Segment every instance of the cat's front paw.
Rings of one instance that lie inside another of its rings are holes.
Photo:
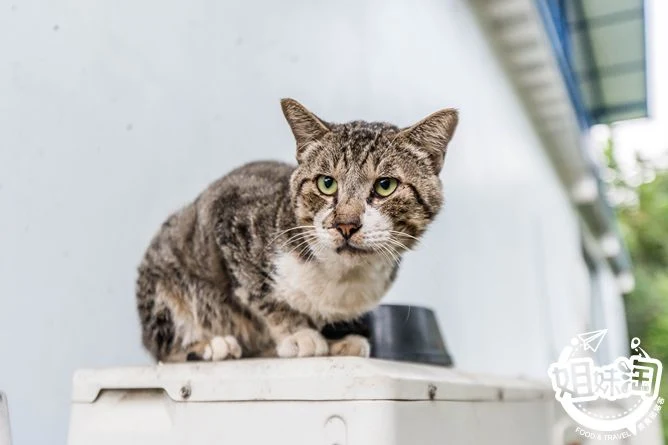
[[[358,335],[350,334],[339,340],[332,342],[330,346],[330,355],[335,356],[355,356],[367,358],[370,356],[370,343],[365,337]]]
[[[310,329],[305,329],[296,332],[281,340],[277,346],[277,355],[282,358],[303,357],[324,356],[328,354],[329,350],[328,344],[324,337],[317,331]]]
[[[242,354],[242,350],[236,338],[232,336],[215,336],[208,341],[202,341],[191,347],[186,359],[188,361],[218,361],[235,358],[236,359],[240,358]]]

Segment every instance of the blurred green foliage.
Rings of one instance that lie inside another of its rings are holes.
[[[643,348],[653,357],[659,359],[665,365],[661,388],[661,396],[668,401],[668,319],[668,170],[659,168],[650,161],[637,157],[631,172],[623,172],[616,160],[612,141],[608,142],[605,152],[608,168],[609,189],[616,208],[621,230],[632,260],[636,285],[635,289],[625,297],[629,336],[641,338]],[[665,444],[668,443],[668,403],[661,412]]]

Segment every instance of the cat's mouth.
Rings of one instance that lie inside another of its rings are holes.
[[[336,248],[336,252],[340,254],[346,252],[356,254],[366,254],[373,253],[372,250],[359,247],[355,246],[351,244],[346,240],[343,244]]]

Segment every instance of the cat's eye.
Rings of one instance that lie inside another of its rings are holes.
[[[333,195],[338,190],[338,185],[335,179],[329,176],[322,175],[317,178],[317,185],[320,192],[326,195]]]
[[[374,185],[374,190],[376,194],[382,197],[386,197],[391,195],[396,189],[398,185],[397,179],[393,178],[379,178]]]

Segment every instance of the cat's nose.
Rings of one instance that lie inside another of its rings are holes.
[[[337,223],[335,227],[343,237],[347,240],[355,233],[361,228],[361,223],[355,222],[346,222],[344,223]]]

